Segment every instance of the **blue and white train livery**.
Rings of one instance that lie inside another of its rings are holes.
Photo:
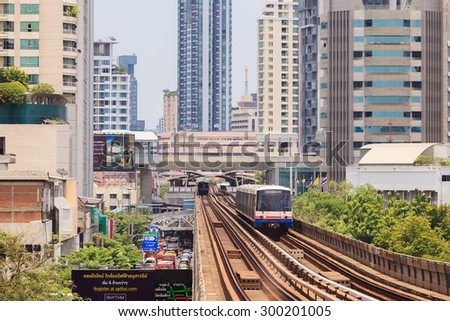
[[[237,213],[243,216],[253,223],[254,227],[259,228],[265,228],[286,229],[292,227],[293,221],[292,217],[291,194],[290,189],[285,187],[272,185],[242,185],[237,188],[236,197]]]

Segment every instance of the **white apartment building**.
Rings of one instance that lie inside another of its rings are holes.
[[[93,98],[94,114],[93,123],[94,131],[107,130],[130,130],[130,117],[131,113],[130,92],[130,76],[127,72],[116,65],[116,59],[113,55],[113,47],[116,42],[112,41],[98,41],[94,43],[94,59]]]
[[[90,97],[91,79],[90,75],[93,2],[89,0],[8,0],[0,2],[0,67],[8,67],[17,66],[23,70],[29,75],[31,87],[39,82],[51,84],[55,90],[55,94],[63,95],[67,100],[67,119],[70,125],[70,142],[68,175],[77,179],[79,195],[92,196],[92,151],[91,147],[92,127],[92,117],[90,107]]]
[[[281,1],[267,0],[262,14],[258,19],[258,133],[289,133],[298,133],[299,105],[299,53],[298,4],[297,0],[287,0]]]

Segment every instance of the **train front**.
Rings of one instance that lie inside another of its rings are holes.
[[[291,194],[288,188],[268,188],[258,190],[257,193],[256,209],[254,223],[255,227],[260,228],[279,229],[286,230],[292,227],[293,222],[292,215]]]

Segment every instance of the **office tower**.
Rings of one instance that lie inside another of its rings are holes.
[[[316,133],[318,129],[318,76],[319,72],[318,63],[318,41],[319,43],[318,27],[319,23],[318,0],[299,1],[299,16],[300,56],[300,76],[301,80],[300,85],[300,117],[299,121],[300,127],[299,131],[300,135],[299,141],[304,148],[302,152],[309,152],[309,146],[316,141]]]
[[[258,133],[288,134],[298,133],[299,105],[299,51],[298,0],[286,0],[281,2],[272,0],[267,0],[263,11],[258,20],[258,106],[259,113],[258,118]]]
[[[126,68],[127,72],[130,76],[130,130],[134,131],[138,130],[138,82],[135,76],[135,66],[137,63],[137,56],[133,54],[134,55],[122,55],[118,57],[118,66]]]
[[[55,94],[63,95],[67,100],[67,119],[70,125],[70,133],[69,168],[65,168],[69,176],[78,179],[78,195],[92,196],[92,158],[91,141],[92,134],[91,123],[92,113],[90,109],[91,65],[91,48],[93,9],[92,1],[86,0],[31,0],[29,1],[4,1],[0,3],[2,34],[0,41],[1,46],[0,67],[9,67],[16,66],[22,69],[29,75],[30,87],[40,82],[51,84],[55,90]]]
[[[232,5],[231,0],[178,0],[178,129],[182,131],[225,131],[230,129],[232,90],[231,68],[232,64],[231,48],[232,40]]]
[[[434,0],[428,1],[397,1],[393,0],[373,1],[328,0],[324,2],[323,10],[321,14],[320,61],[321,72],[320,91],[321,104],[320,108],[321,126],[325,132],[329,132],[327,140],[328,162],[331,166],[330,178],[338,181],[345,180],[345,165],[352,163],[358,155],[358,149],[367,143],[448,142],[448,109],[448,14],[447,1]]]
[[[178,116],[178,106],[177,91],[171,91],[167,89],[164,92],[164,99],[163,97],[164,104],[163,108],[164,126],[163,130],[166,132],[177,132]]]
[[[115,63],[116,60],[113,54],[113,48],[116,43],[114,38],[112,37],[111,41],[100,41],[94,42],[94,77],[93,81],[94,123],[94,131],[109,130],[130,130],[130,76],[125,68],[118,67]]]

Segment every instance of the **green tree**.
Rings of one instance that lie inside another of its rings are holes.
[[[418,257],[421,257],[429,259],[445,258],[447,256],[446,252],[446,245],[440,234],[436,231],[432,229],[429,222],[426,218],[418,216],[411,212],[402,222],[397,223],[393,230],[393,240],[388,250]]]
[[[262,185],[266,184],[266,171],[257,171],[254,176],[256,185],[257,184]]]
[[[68,260],[70,265],[82,266],[89,269],[98,269],[108,267],[113,267],[116,269],[130,269],[135,267],[142,259],[138,248],[130,244],[124,245],[117,241],[109,239],[102,236],[100,240],[94,240],[94,243],[98,245],[98,246],[91,244],[86,248],[73,252],[66,257]]]
[[[160,186],[160,191],[159,195],[160,194],[159,196],[162,198],[166,198],[165,197],[168,191],[168,186]]]
[[[24,235],[20,234],[16,235],[10,234],[0,230],[0,272],[0,301],[24,301],[28,300],[43,301],[54,301],[79,299],[78,295],[72,295],[72,283],[69,269],[62,269],[57,267],[52,260],[52,251],[48,251],[53,245],[49,245],[45,250],[43,254],[47,253],[50,255],[42,255],[38,252],[29,252],[23,244],[25,244]]]
[[[33,93],[48,94],[52,94],[56,91],[55,90],[51,84],[45,83],[39,83],[32,87],[31,92]]]
[[[124,211],[116,213],[108,212],[103,213],[108,217],[115,219],[115,238],[123,244],[130,244],[132,240],[131,239],[133,235],[142,234],[146,234],[149,230],[150,225],[152,221],[151,216],[143,214],[135,214],[134,210],[129,214]],[[137,239],[132,241],[137,242]]]
[[[25,86],[19,82],[15,81],[8,83],[0,83],[0,103],[5,104],[21,104],[24,102],[27,90]]]
[[[365,186],[361,186],[356,189],[356,193],[350,196],[347,203],[348,211],[348,215],[346,219],[348,230],[353,237],[357,239],[370,244],[373,240],[377,231],[380,215],[383,211],[383,199],[372,186],[367,185]]]
[[[7,83],[16,81],[21,83],[23,85],[28,89],[29,80],[29,76],[23,70],[18,67],[14,66],[15,67],[6,67],[0,68],[0,83]]]

